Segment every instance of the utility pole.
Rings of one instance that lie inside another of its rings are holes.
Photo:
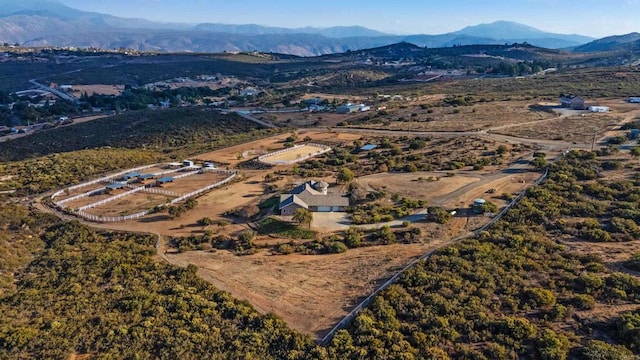
[[[596,138],[598,133],[598,129],[596,128],[594,131],[593,141],[592,142],[591,151],[594,151],[595,144],[596,142]]]

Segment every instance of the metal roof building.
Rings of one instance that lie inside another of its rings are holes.
[[[165,177],[161,178],[156,180],[156,182],[161,184],[170,183],[174,181],[175,179],[172,177]]]
[[[125,174],[123,178],[126,180],[139,177],[142,174],[138,172],[133,172],[131,173]]]
[[[107,189],[112,190],[120,189],[124,188],[125,184],[121,183],[114,183],[106,186]]]

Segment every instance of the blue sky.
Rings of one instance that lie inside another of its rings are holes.
[[[252,23],[263,25],[287,27],[353,25],[360,25],[382,31],[400,34],[437,34],[461,29],[466,26],[502,20],[514,21],[533,26],[546,31],[564,33],[576,33],[597,37],[640,31],[640,0],[437,0],[234,0],[60,0],[63,4],[83,10],[95,11],[125,17],[134,17],[166,22],[247,24]]]

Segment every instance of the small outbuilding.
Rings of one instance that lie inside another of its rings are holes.
[[[174,182],[175,179],[172,177],[164,177],[156,180],[156,184],[159,186],[161,186],[165,184]]]
[[[106,187],[107,191],[121,189],[125,187],[125,184],[123,183],[111,183],[113,184],[108,184]]]
[[[376,147],[377,149],[377,145],[373,144],[366,144],[360,148],[360,151],[370,151],[375,149]]]
[[[583,97],[571,94],[572,95],[565,95],[560,98],[560,102],[562,106],[563,107],[575,110],[584,110],[585,108],[585,100]]]
[[[132,173],[125,174],[123,177],[124,180],[126,181],[140,177],[142,174],[138,172],[130,172]]]

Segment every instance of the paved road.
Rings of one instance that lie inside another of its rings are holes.
[[[68,94],[63,92],[44,85],[37,82],[36,79],[32,79],[28,81],[37,87],[42,90],[48,91],[61,98],[70,101],[74,103],[78,103],[80,101],[79,100],[72,96]]]
[[[232,111],[230,112],[234,112],[240,116],[259,125],[269,128],[276,128],[278,127],[266,121],[261,120],[254,117],[248,114],[243,113],[239,111]],[[231,111],[223,111],[223,113],[228,113]]]

